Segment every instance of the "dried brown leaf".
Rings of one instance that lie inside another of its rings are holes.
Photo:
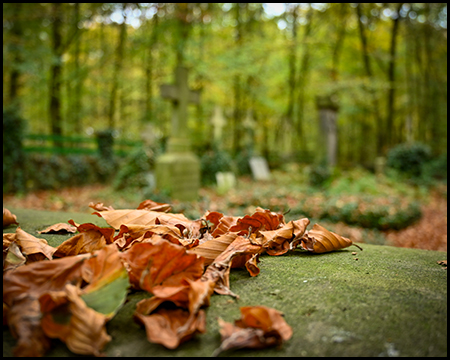
[[[341,249],[354,245],[359,248],[359,246],[355,244],[349,239],[329,231],[318,224],[314,224],[313,228],[309,231],[302,237],[301,242],[303,248],[314,253],[323,253]]]
[[[135,288],[146,290],[151,292],[154,286],[160,285],[171,286],[180,286],[182,279],[187,279],[196,280],[202,276],[204,265],[204,260],[196,255],[187,250],[182,246],[173,244],[166,240],[161,239],[153,243],[139,243],[133,246],[129,249],[121,254],[122,259],[126,262],[129,274],[130,282]]]
[[[78,354],[100,356],[102,350],[107,343],[111,341],[111,337],[106,333],[105,324],[107,320],[105,315],[99,313],[87,306],[80,296],[79,289],[73,285],[67,284],[64,290],[67,298],[66,303],[60,294],[55,300],[50,294],[45,294],[40,298],[41,309],[43,313],[42,323],[42,328],[46,335],[52,338],[58,338],[66,343],[67,347],[74,353]]]
[[[20,248],[22,253],[27,256],[27,262],[40,261],[46,259],[52,259],[54,252],[55,254],[56,249],[49,245],[45,239],[39,239],[28,233],[24,231],[19,227],[17,227],[16,232],[16,236],[15,240],[17,244]]]
[[[97,211],[111,211],[115,209],[111,206],[104,206],[104,204],[99,202],[98,203],[90,202],[88,206],[92,208]]]
[[[165,212],[169,212],[171,209],[171,205],[169,204],[164,203],[160,203],[147,199],[140,203],[137,209],[141,209],[150,211]]]
[[[187,311],[180,308],[174,309],[167,309],[163,308],[158,310],[150,315],[143,315],[139,313],[135,313],[135,319],[145,326],[148,342],[161,344],[167,348],[171,349],[175,349],[182,343],[192,338],[197,333],[206,333],[206,319],[204,310],[199,310],[197,314],[193,316]]]
[[[12,224],[18,224],[16,215],[12,214],[7,208],[3,208],[3,228],[4,228]]]
[[[57,223],[50,226],[43,230],[39,231],[36,231],[40,234],[59,234],[76,233],[77,229],[77,227],[71,225],[66,223]]]
[[[288,325],[279,311],[275,309],[263,306],[249,306],[240,308],[241,314],[241,318],[235,321],[235,326],[220,319],[219,320],[220,332],[222,340],[222,345],[213,353],[216,355],[225,350],[243,348],[262,348],[279,345],[288,340],[292,337],[292,328]]]

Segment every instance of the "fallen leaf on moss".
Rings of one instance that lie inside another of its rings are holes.
[[[349,239],[329,231],[318,224],[314,224],[313,229],[309,230],[301,239],[301,244],[304,249],[310,251],[314,253],[323,253],[341,249],[354,245],[355,246],[362,250],[359,246],[355,244]]]
[[[18,224],[16,215],[12,214],[7,208],[3,208],[3,228],[4,228],[12,224]]]
[[[160,203],[147,199],[140,203],[137,209],[142,209],[151,211],[164,212],[169,212],[171,209],[171,205],[169,204],[164,203]]]
[[[111,211],[115,209],[111,206],[104,206],[104,204],[99,202],[98,203],[90,202],[88,206],[97,211]]]
[[[19,227],[17,227],[15,240],[21,250],[22,254],[26,255],[27,259],[27,263],[29,262],[40,261],[46,259],[52,259],[56,249],[49,245],[45,239],[41,239],[37,238],[30,234],[24,231]]]
[[[235,321],[235,325],[224,321],[220,317],[218,320],[220,328],[221,340],[221,346],[215,350],[213,356],[217,355],[221,352],[232,349],[247,348],[254,348],[258,349],[280,345],[291,338],[293,333],[291,328],[286,322],[279,311],[265,306],[249,306],[240,308],[241,314],[241,318]]]
[[[201,309],[196,316],[191,316],[189,312],[180,308],[172,309],[167,309],[163,308],[158,310],[150,315],[143,315],[139,313],[135,313],[135,318],[137,321],[145,326],[148,342],[161,344],[167,348],[171,349],[175,349],[182,343],[192,338],[197,333],[206,333],[206,321],[205,312]]]
[[[92,252],[93,251],[102,249],[105,245],[113,243],[114,229],[110,228],[102,228],[90,223],[80,224],[82,225],[76,225],[72,219],[68,222],[75,226],[80,233],[68,239],[58,246],[56,252],[52,255],[55,257],[61,257],[72,256],[80,254]]]
[[[101,355],[101,351],[107,343],[111,341],[111,337],[106,332],[105,326],[107,319],[105,315],[99,313],[87,306],[81,297],[79,289],[73,285],[67,284],[64,290],[66,297],[63,297],[60,291],[56,299],[50,294],[45,294],[40,298],[41,310],[43,313],[41,324],[44,332],[48,337],[61,339],[73,353],[77,354],[98,356]]]
[[[204,269],[203,258],[199,257],[195,254],[191,253],[182,246],[173,244],[162,238],[154,243],[138,243],[122,253],[121,257],[125,262],[129,273],[130,283],[136,288],[152,292],[152,288],[157,285],[174,286],[180,285],[182,279],[188,279],[195,280],[201,277]]]
[[[39,231],[36,231],[40,234],[59,234],[76,233],[77,229],[76,227],[66,223],[57,223],[50,226],[43,230]]]

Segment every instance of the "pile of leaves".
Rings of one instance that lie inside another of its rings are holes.
[[[212,293],[239,297],[230,288],[229,274],[232,268],[244,266],[252,277],[260,273],[258,265],[259,256],[264,253],[275,257],[298,248],[315,254],[342,249],[353,244],[351,240],[329,231],[317,224],[308,231],[309,219],[303,218],[286,222],[283,215],[259,208],[252,214],[241,217],[228,216],[216,211],[207,211],[200,219],[191,220],[179,213],[170,213],[171,205],[145,200],[135,209],[116,210],[99,203],[89,205],[97,216],[104,218],[110,227],[99,227],[90,223],[78,224],[71,220],[66,223],[55,224],[39,233],[75,233],[56,248],[17,227],[15,233],[3,234],[3,319],[18,342],[14,351],[15,356],[43,356],[50,346],[50,339],[57,338],[64,342],[73,353],[98,356],[112,339],[106,332],[105,324],[111,320],[124,303],[130,289],[145,291],[153,295],[137,303],[133,318],[145,327],[147,339],[171,349],[199,334],[206,332],[206,315],[204,307],[209,306]],[[281,344],[291,338],[292,330],[278,310],[258,305],[241,308],[241,318],[232,324],[218,318],[222,343],[215,353],[238,348],[262,348]],[[4,208],[3,225],[18,224],[16,216]]]

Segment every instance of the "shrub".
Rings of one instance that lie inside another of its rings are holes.
[[[201,164],[201,177],[202,185],[209,185],[214,184],[216,180],[215,175],[218,172],[225,172],[232,171],[233,167],[233,161],[231,157],[227,152],[223,150],[214,149],[205,152],[200,158]]]
[[[22,146],[26,124],[24,119],[19,116],[15,110],[11,109],[3,109],[3,193],[22,191],[25,190],[26,185],[25,180],[25,167],[24,167],[26,156]]]
[[[422,168],[424,164],[431,159],[431,150],[429,146],[421,143],[414,143],[412,144],[401,144],[394,147],[388,152],[386,165],[406,175],[415,178],[422,176]]]
[[[148,187],[149,183],[147,176],[154,166],[154,152],[149,149],[147,150],[141,147],[132,151],[124,160],[113,181],[113,185],[115,189],[134,188],[143,188]]]

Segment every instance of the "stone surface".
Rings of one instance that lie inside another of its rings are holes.
[[[230,276],[231,290],[241,296],[238,301],[226,296],[212,295],[210,306],[206,308],[207,332],[181,345],[178,349],[170,350],[147,341],[144,329],[132,320],[137,301],[152,295],[142,292],[134,292],[128,295],[128,300],[106,327],[108,333],[113,339],[105,348],[106,356],[161,356],[190,356],[195,357],[210,356],[221,343],[217,318],[222,317],[225,321],[232,322],[240,317],[239,307],[244,306],[265,305],[283,312],[285,320],[293,328],[293,337],[279,348],[227,351],[222,356],[246,357],[250,356],[279,357],[313,356],[356,357],[400,356],[405,357],[447,357],[447,272],[436,262],[447,258],[446,252],[399,248],[375,245],[360,244],[364,250],[360,251],[353,247],[330,253],[315,255],[297,250],[282,256],[261,255],[259,265],[261,272],[257,277],[250,277],[246,269],[232,269]],[[89,213],[71,213],[25,210],[9,208],[17,217],[22,229],[33,234],[51,224],[72,219],[78,223],[92,222],[100,226],[107,226],[105,220]],[[53,357],[75,357],[62,342],[56,341],[46,356]],[[15,341],[6,326],[3,333],[3,357],[11,356]],[[42,235],[53,247],[73,235]],[[3,229],[4,233],[15,231],[16,225]]]

